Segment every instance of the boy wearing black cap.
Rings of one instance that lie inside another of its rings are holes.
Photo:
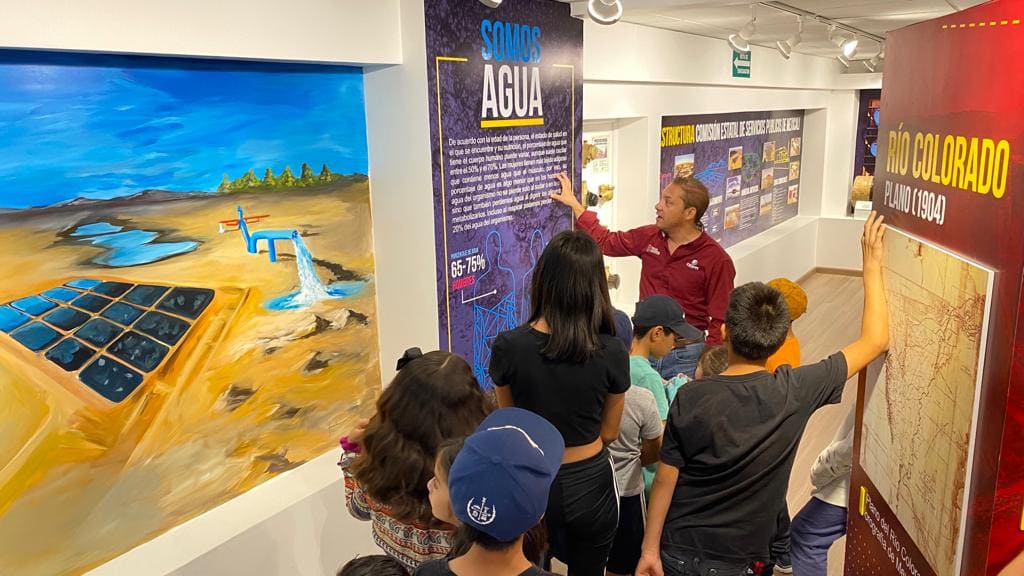
[[[732,292],[722,336],[729,350],[729,367],[719,375],[688,384],[681,389],[670,412],[652,495],[641,558],[636,576],[747,576],[759,574],[770,557],[769,549],[785,499],[796,450],[808,420],[819,407],[840,402],[846,381],[888,348],[888,316],[882,277],[884,250],[882,219],[872,213],[865,224],[862,242],[865,301],[860,338],[822,362],[797,368],[782,365],[773,374],[764,368],[769,357],[782,346],[791,325],[787,305],[778,290],[757,282],[744,285]]]
[[[423,563],[415,572],[415,576],[544,576],[550,574],[534,566],[523,553],[523,535],[540,522],[545,512],[551,485],[561,465],[565,447],[562,437],[556,428],[539,416],[526,410],[515,408],[505,408],[492,412],[466,441],[451,467],[447,484],[452,511],[473,544],[467,553],[452,560],[442,559]]]
[[[703,337],[703,332],[686,322],[684,313],[680,305],[673,298],[663,295],[652,295],[637,304],[633,320],[633,340],[630,353],[630,371],[631,385],[649,389],[654,395],[661,421],[666,420],[671,400],[666,393],[666,383],[659,373],[651,367],[650,359],[659,360],[674,350],[676,339],[692,340]]]

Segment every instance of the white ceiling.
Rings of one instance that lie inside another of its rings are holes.
[[[734,34],[750,19],[750,2],[746,0],[621,0],[624,7],[623,21],[710,37],[725,39]],[[946,15],[955,11],[954,6],[960,10],[987,2],[985,0],[782,0],[787,4],[837,21],[872,34],[884,37],[885,33],[912,24]],[[786,39],[797,30],[797,16],[765,6],[758,6],[756,33],[750,43],[775,49],[775,41]],[[839,54],[837,46],[828,41],[828,25],[806,19],[802,41],[794,51],[817,56],[835,56]],[[869,59],[878,52],[879,44],[862,38],[855,59]]]

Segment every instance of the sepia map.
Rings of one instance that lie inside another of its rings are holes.
[[[863,422],[860,464],[938,576],[959,574],[958,552],[962,538],[962,521],[968,483],[975,416],[976,394],[980,381],[993,273],[988,270],[891,228],[887,234],[887,255],[884,270],[887,299],[890,312],[890,350],[884,363],[877,362],[873,374],[869,374]]]

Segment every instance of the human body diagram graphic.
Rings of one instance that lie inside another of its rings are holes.
[[[487,268],[474,285],[472,298],[473,312],[473,353],[472,366],[474,373],[482,387],[486,389],[492,388],[493,384],[488,374],[491,345],[498,334],[516,327],[518,322],[515,275],[512,269],[503,258],[501,237],[497,231],[491,231],[484,240],[484,252],[487,263]]]
[[[545,244],[542,232],[538,229],[533,231],[531,235],[529,250],[529,268],[524,275],[520,284],[521,297],[520,300],[520,323],[526,323],[529,319],[531,312],[531,295],[533,276],[536,265],[545,246]]]

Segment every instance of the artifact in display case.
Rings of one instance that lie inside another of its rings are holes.
[[[855,177],[851,190],[850,205],[849,211],[856,217],[867,217],[872,208],[872,192],[874,180],[874,176],[870,175],[861,175]]]

